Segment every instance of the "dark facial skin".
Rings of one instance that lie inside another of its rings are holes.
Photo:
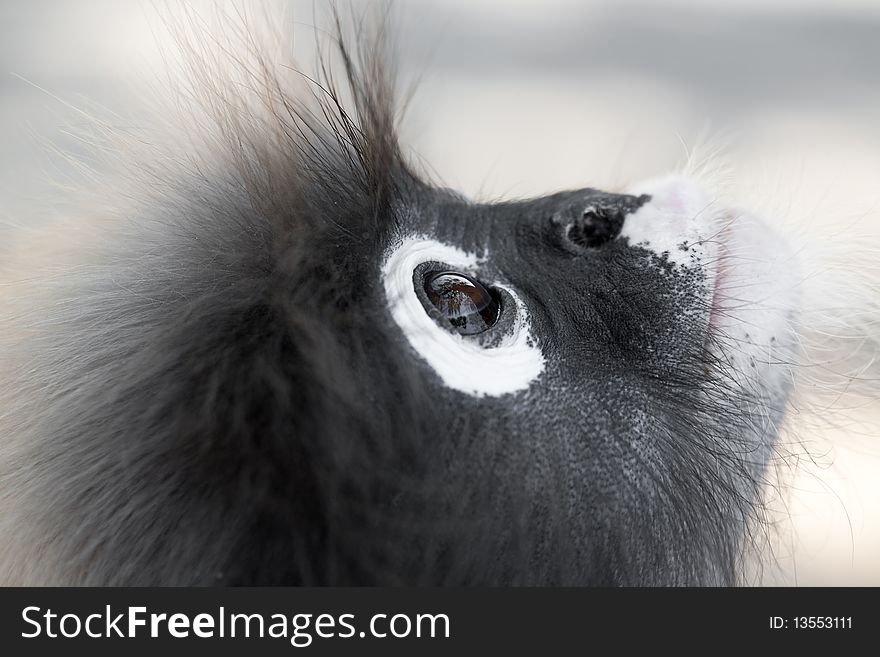
[[[473,580],[489,583],[566,583],[589,584],[683,583],[725,580],[728,564],[714,565],[716,544],[736,542],[745,522],[739,515],[740,493],[717,488],[751,489],[747,474],[735,463],[719,475],[714,469],[715,453],[757,439],[735,434],[746,423],[742,418],[724,419],[725,408],[707,409],[713,363],[706,351],[708,314],[705,276],[701,268],[676,268],[656,254],[617,238],[625,218],[650,198],[615,195],[587,189],[529,201],[477,206],[437,192],[420,196],[414,212],[410,207],[399,233],[425,235],[468,251],[489,254],[476,276],[483,281],[501,280],[515,289],[529,309],[531,323],[547,362],[546,370],[526,391],[481,399],[448,388],[405,342],[398,350],[413,357],[414,379],[429,402],[422,408],[432,429],[416,439],[431,457],[426,481],[443,480],[435,500],[437,516],[458,519],[457,535],[441,539],[450,570],[426,574],[426,581]],[[589,226],[589,241],[571,234]],[[681,320],[695,309],[697,318],[691,325]],[[491,329],[481,337],[491,342]]]

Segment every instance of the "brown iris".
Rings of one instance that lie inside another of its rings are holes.
[[[460,333],[466,335],[478,334],[487,330],[495,324],[499,315],[499,304],[495,296],[479,282],[463,274],[449,271],[430,272],[425,279],[424,288],[430,302],[450,323]]]

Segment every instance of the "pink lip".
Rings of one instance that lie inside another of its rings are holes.
[[[730,276],[730,267],[728,253],[728,244],[732,234],[732,228],[730,223],[720,230],[717,237],[718,243],[718,250],[715,263],[715,278],[712,293],[708,326],[710,336],[718,329],[722,314],[722,295]]]

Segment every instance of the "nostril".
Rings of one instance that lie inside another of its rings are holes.
[[[591,250],[605,245],[613,241],[622,234],[627,217],[635,212],[652,198],[648,195],[637,196],[605,193],[594,190],[586,190],[587,194],[579,193],[580,198],[570,198],[551,218],[551,222],[563,249],[574,254],[582,254],[587,250]]]
[[[578,218],[567,227],[566,236],[569,241],[581,247],[592,248],[598,247],[616,238],[621,232],[625,216],[624,212],[619,208],[588,206]]]

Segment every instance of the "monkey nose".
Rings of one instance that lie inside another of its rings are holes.
[[[579,247],[594,248],[600,247],[614,240],[621,234],[626,217],[651,198],[647,194],[638,197],[627,195],[621,195],[610,198],[605,202],[588,204],[579,215],[568,225],[565,235],[566,239]]]
[[[595,248],[607,243],[619,236],[623,227],[625,215],[620,208],[589,205],[569,226],[566,233],[566,238],[573,243],[582,247]]]

